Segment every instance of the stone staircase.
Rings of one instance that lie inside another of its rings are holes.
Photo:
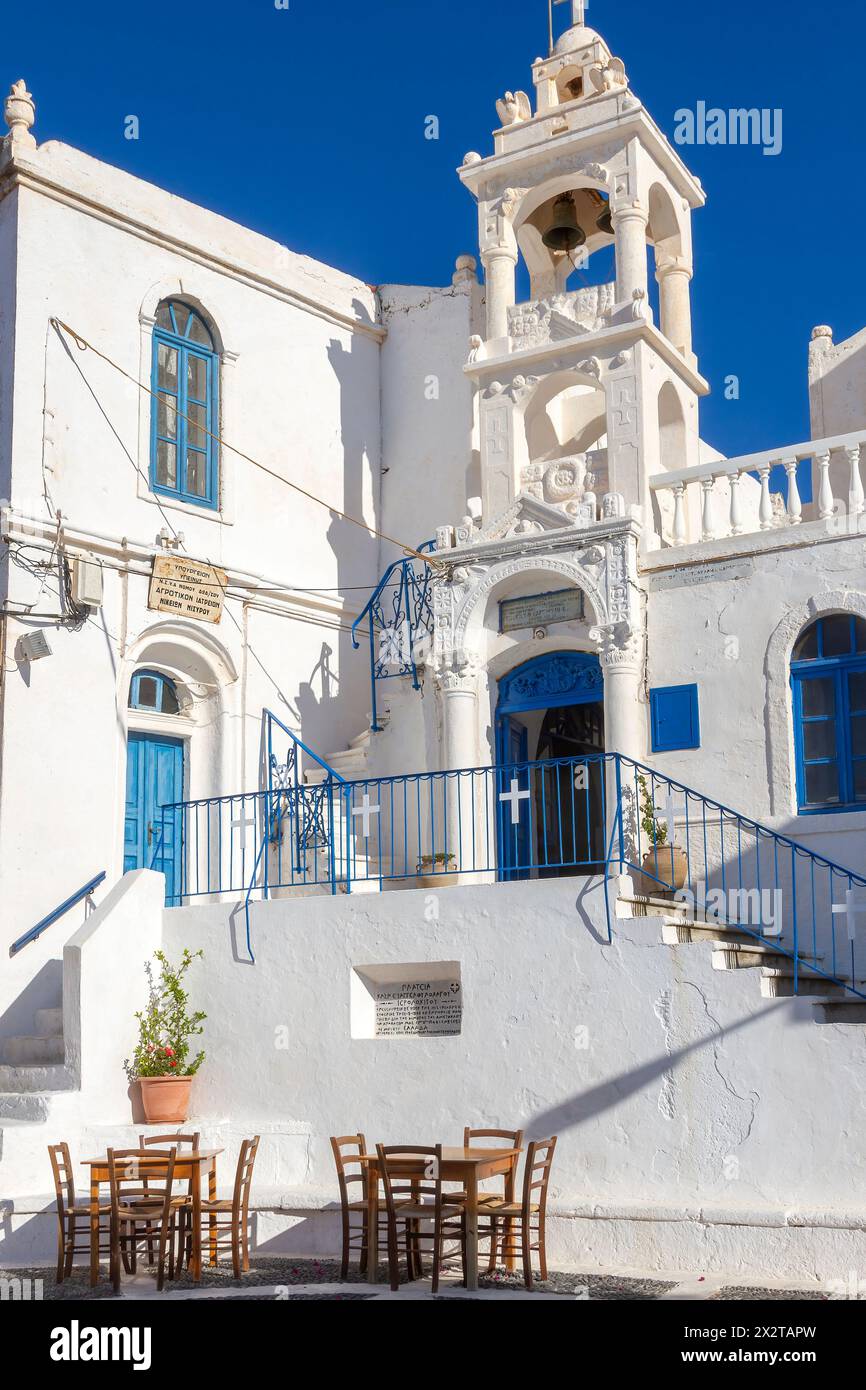
[[[363,780],[369,775],[368,763],[373,737],[372,729],[368,723],[367,728],[354,738],[346,748],[324,755],[324,761],[346,781]],[[312,762],[304,771],[304,781],[307,786],[321,785],[328,778],[324,768]],[[390,711],[380,711],[379,720],[386,727],[390,719]]]
[[[48,1098],[52,1093],[73,1089],[74,1082],[65,1065],[62,1008],[56,1007],[37,1010],[35,1017],[36,1033],[29,1035],[0,1039],[0,1121],[8,1119],[39,1119],[47,1116]]]
[[[662,942],[672,947],[710,944],[713,968],[721,972],[748,969],[758,971],[761,997],[771,1000],[806,998],[818,1009],[818,1022],[866,1023],[866,999],[859,999],[841,980],[835,980],[815,971],[830,971],[824,956],[798,951],[796,979],[794,957],[766,944],[752,932],[737,927],[716,923],[710,918],[690,915],[687,904],[677,902],[673,896],[632,896],[621,892],[617,904],[618,915],[654,918],[660,924]],[[866,994],[866,981],[856,980],[856,988]]]

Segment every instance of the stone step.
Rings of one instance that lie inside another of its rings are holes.
[[[634,917],[659,916],[686,917],[688,913],[688,904],[678,902],[672,897],[651,896],[620,894],[619,901],[628,911],[624,914]]]
[[[36,1030],[41,1036],[63,1036],[63,1011],[61,1006],[50,1008],[38,1009],[35,1016]]]
[[[769,999],[803,997],[834,1002],[842,1000],[846,997],[846,990],[841,982],[835,983],[822,977],[800,975],[795,992],[793,975],[786,975],[764,969],[761,979],[761,997]]]
[[[0,1061],[12,1067],[29,1066],[40,1066],[56,1063],[63,1063],[65,1059],[64,1039],[62,1033],[49,1036],[39,1035],[9,1037],[0,1041]]]
[[[708,941],[721,945],[719,946],[754,943],[757,947],[761,944],[758,936],[743,929],[731,927],[722,927],[711,922],[678,919],[663,922],[662,929],[663,942],[670,945],[687,944]]]
[[[712,965],[714,969],[724,971],[742,969],[771,967],[776,963],[780,974],[793,974],[794,966],[794,958],[770,947],[754,943],[725,943],[715,942],[712,957]],[[799,958],[801,969],[822,964],[823,956],[813,956],[800,953]]]
[[[0,1064],[0,1094],[19,1093],[31,1093],[64,1091],[74,1089],[73,1079],[64,1065],[56,1064],[24,1065],[14,1065]]]
[[[816,1000],[815,1011],[816,1021],[820,1023],[843,1024],[866,1024],[866,999],[857,997],[848,991],[844,997],[825,1002]]]

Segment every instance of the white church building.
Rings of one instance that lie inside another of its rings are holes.
[[[193,1084],[195,1126],[228,1149],[253,1128],[263,1135],[255,1197],[258,1249],[326,1254],[338,1239],[329,1135],[360,1131],[389,1142],[458,1142],[465,1124],[520,1125],[531,1136],[559,1133],[549,1238],[553,1265],[840,1279],[866,1259],[866,1119],[861,1075],[866,1017],[866,500],[866,330],[840,345],[822,325],[807,348],[812,439],[729,459],[701,437],[700,402],[709,391],[692,338],[692,220],[706,193],[649,111],[577,0],[572,25],[531,68],[532,90],[503,96],[491,148],[467,153],[457,175],[478,207],[478,253],[460,255],[446,287],[370,286],[58,142],[39,143],[34,97],[17,81],[6,100],[0,200],[0,1265],[53,1248],[46,1144],[65,1138],[80,1152],[135,1134],[125,1071],[152,950],[206,952],[191,989],[208,1016],[205,1065]],[[416,982],[446,983],[461,1006],[388,1024],[388,991]]]

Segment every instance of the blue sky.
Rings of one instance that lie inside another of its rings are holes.
[[[120,4],[115,0],[42,0],[37,6],[11,6],[3,21],[4,85],[23,75],[37,100],[37,138],[62,140],[370,281],[448,284],[456,255],[476,249],[475,207],[453,172],[468,149],[491,152],[496,99],[507,88],[531,88],[530,63],[547,49],[547,0],[444,0],[408,5],[391,0],[291,0],[288,12],[268,0],[150,0],[145,4]],[[866,323],[866,301],[858,271],[866,222],[862,113],[864,16],[860,6],[828,0],[818,8],[777,0],[744,6],[657,0],[591,0],[587,18],[626,62],[632,87],[670,137],[676,110],[704,100],[711,106],[783,109],[783,148],[774,158],[753,147],[701,146],[680,151],[709,194],[708,206],[696,216],[695,346],[714,393],[702,407],[702,433],[728,455],[808,438],[807,349],[812,326],[826,321],[841,340]],[[425,118],[434,113],[440,120],[440,140],[424,139]],[[740,377],[740,400],[724,399],[724,378]],[[124,139],[124,117],[139,117],[139,140]],[[559,28],[569,11],[557,7]]]

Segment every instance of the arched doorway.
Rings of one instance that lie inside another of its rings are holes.
[[[496,755],[499,790],[498,834],[500,879],[595,874],[604,860],[604,766],[599,756],[605,752],[603,674],[597,655],[561,650],[539,656],[509,672],[500,680],[496,717]]]

